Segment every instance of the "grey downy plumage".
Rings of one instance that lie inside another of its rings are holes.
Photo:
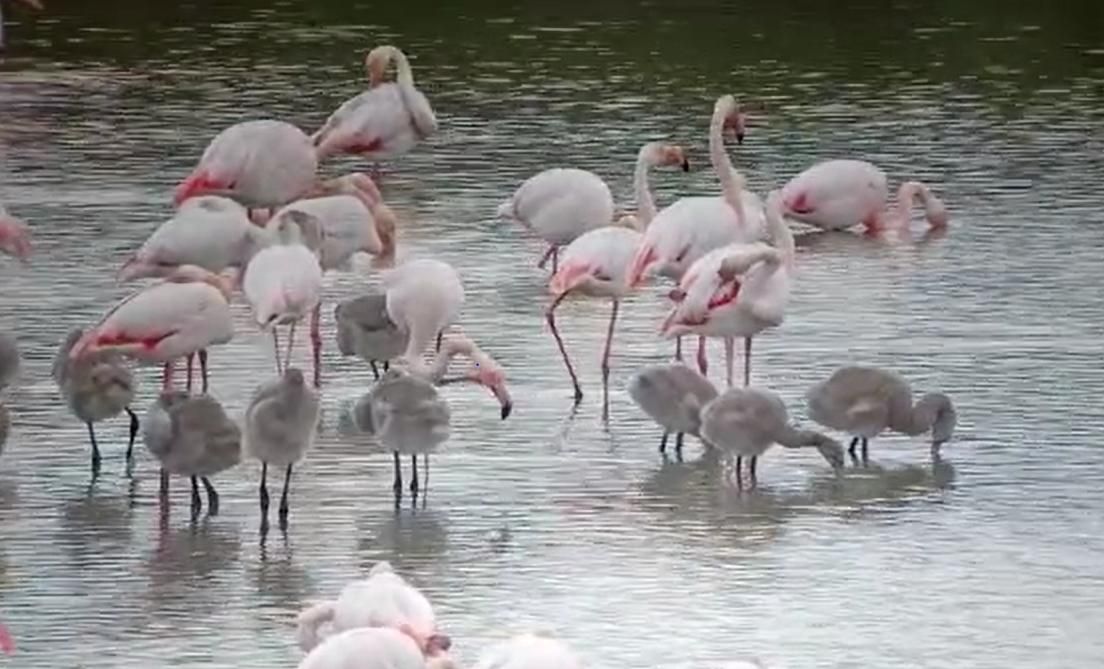
[[[409,334],[398,327],[389,317],[386,308],[386,296],[382,293],[370,293],[342,301],[335,307],[336,337],[339,350],[344,356],[357,356],[367,361],[371,366],[375,377],[379,379],[378,363],[383,363],[386,372],[390,361],[401,355],[407,347]]]
[[[665,454],[669,433],[676,433],[676,453],[681,458],[684,434],[688,433],[700,438],[701,411],[707,403],[715,398],[718,393],[714,385],[703,375],[681,363],[648,366],[632,378],[627,390],[635,403],[665,430],[658,451]]]

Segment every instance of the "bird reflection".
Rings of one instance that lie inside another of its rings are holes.
[[[424,565],[441,559],[448,550],[448,517],[444,512],[431,508],[412,510],[397,510],[389,515],[371,530],[360,532],[358,551],[361,569],[366,573],[376,562],[384,560],[390,562],[398,572],[417,571]]]
[[[314,591],[310,575],[295,559],[293,548],[286,539],[279,548],[271,548],[262,544],[259,561],[251,567],[252,575],[257,593],[276,608],[287,610],[295,610],[307,597],[309,593]]]
[[[102,560],[102,556],[122,553],[132,542],[133,508],[128,498],[94,493],[89,491],[63,503],[60,518],[61,529],[56,539],[58,543],[70,552],[78,567],[86,566]]]
[[[212,582],[238,562],[241,549],[241,539],[236,529],[214,525],[208,520],[176,529],[159,532],[157,545],[145,562],[149,583],[146,595],[147,608],[154,613],[181,613],[211,614],[222,609],[223,603],[219,598],[211,596]]]

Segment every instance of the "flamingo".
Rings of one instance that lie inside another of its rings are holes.
[[[573,384],[576,405],[582,400],[582,390],[555,322],[555,309],[572,293],[593,297],[607,297],[611,299],[612,306],[602,363],[603,387],[603,416],[608,419],[608,388],[610,349],[620,302],[629,292],[628,274],[632,260],[641,239],[640,229],[654,214],[654,207],[648,185],[647,172],[649,167],[664,165],[684,165],[686,161],[682,147],[651,141],[640,149],[636,165],[636,193],[639,216],[629,215],[622,217],[617,225],[608,225],[588,231],[571,242],[565,250],[563,263],[551,277],[548,287],[553,298],[545,311],[547,320]]]
[[[706,405],[701,413],[701,432],[703,439],[730,457],[735,456],[737,487],[742,487],[742,458],[749,458],[749,477],[752,488],[757,485],[756,468],[757,458],[776,442],[787,448],[815,447],[835,470],[839,470],[843,465],[843,448],[837,441],[818,432],[806,430],[798,430],[790,425],[785,403],[774,393],[764,388],[730,388]]]
[[[504,642],[500,643],[483,653],[474,669],[582,669],[583,664],[567,644],[546,634],[525,633],[517,635]]]
[[[246,411],[244,435],[245,449],[250,456],[262,462],[262,468],[259,494],[262,534],[268,531],[269,496],[266,484],[268,465],[285,467],[284,485],[278,510],[280,529],[286,529],[289,510],[288,493],[294,464],[303,458],[312,445],[319,416],[320,404],[317,392],[306,385],[302,372],[298,368],[285,368],[281,377],[258,387]]]
[[[382,262],[387,263],[394,259],[396,219],[390,208],[384,203],[377,187],[367,175],[354,173],[322,184],[309,198],[296,201],[279,210],[273,217],[274,221],[297,214],[318,220],[321,231],[321,243],[318,250],[318,262],[323,272],[345,268],[356,252],[364,252],[375,256]],[[321,354],[321,299],[310,312],[310,333],[317,386],[320,380]]]
[[[760,242],[752,244],[733,244],[711,251],[694,263],[684,274],[679,287],[671,296],[677,300],[661,328],[667,338],[690,333],[725,338],[727,386],[733,385],[733,357],[734,337],[743,336],[745,341],[744,385],[750,385],[751,351],[752,337],[767,328],[782,324],[789,298],[791,278],[795,261],[793,236],[781,215],[781,193],[776,190],[769,193],[766,211],[773,247]]]
[[[422,354],[435,337],[439,350],[444,329],[456,320],[464,302],[464,290],[459,274],[450,264],[434,259],[415,259],[385,273],[381,278],[385,296],[387,316],[396,327],[408,335],[407,345],[403,355],[411,369],[417,373],[427,374],[429,370],[421,359]]]
[[[296,200],[315,185],[318,159],[310,139],[297,127],[286,122],[266,119],[242,122],[226,128],[210,142],[197,165],[188,177],[177,186],[174,199],[177,206],[191,197],[201,195],[221,195],[233,199],[250,208],[275,208]]]
[[[69,355],[71,350],[84,334],[81,328],[73,328],[60,347],[53,362],[52,377],[71,410],[87,427],[92,448],[91,465],[93,479],[99,475],[101,460],[93,423],[113,417],[125,410],[130,417],[130,434],[126,455],[126,466],[128,475],[132,467],[133,446],[139,427],[138,417],[129,406],[133,402],[135,384],[132,373],[122,356],[117,351],[107,350],[84,356],[77,360],[72,360]]]
[[[0,251],[22,261],[26,262],[32,252],[30,232],[25,222],[8,213],[4,206],[0,202]]]
[[[15,646],[13,638],[5,625],[0,622],[0,651],[10,655],[15,652]]]
[[[878,368],[852,365],[839,368],[827,379],[814,384],[806,393],[809,418],[824,426],[849,433],[853,436],[848,451],[853,460],[857,460],[855,450],[861,440],[863,463],[868,462],[868,441],[887,429],[910,435],[918,435],[931,431],[931,452],[933,459],[938,460],[941,446],[952,438],[957,420],[957,414],[951,399],[943,393],[927,393],[914,404],[911,388],[907,381],[894,372]]]
[[[398,629],[387,627],[356,628],[333,635],[311,651],[298,665],[299,669],[455,669],[455,665],[447,654],[428,645],[427,641],[405,626]]]
[[[886,174],[867,160],[838,159],[817,163],[791,179],[782,189],[785,212],[788,216],[817,227],[829,230],[847,229],[861,223],[869,234],[876,234],[885,227],[900,229],[908,225],[912,206],[917,199],[923,204],[927,220],[932,228],[941,228],[947,225],[948,217],[945,205],[925,184],[915,181],[907,181],[901,184],[898,191],[896,207],[887,207],[888,190]]]
[[[299,211],[293,211],[271,220],[266,228],[272,237],[270,244],[253,256],[246,268],[242,283],[243,291],[252,308],[255,321],[262,329],[271,329],[275,351],[275,366],[278,374],[290,365],[296,324],[319,305],[323,279],[317,252],[323,239],[319,219]],[[287,349],[283,367],[280,363],[281,354],[277,327],[284,324],[290,324]],[[319,361],[316,355],[314,371],[314,386],[320,387]]]
[[[373,161],[385,160],[403,155],[437,131],[437,121],[430,104],[423,93],[416,88],[409,61],[402,51],[392,45],[381,45],[372,49],[364,61],[369,77],[369,89],[343,103],[310,138],[320,159],[339,154],[359,155]],[[392,61],[396,66],[396,83],[384,82],[385,72]]]
[[[641,285],[650,274],[658,274],[678,281],[690,266],[709,251],[731,243],[747,243],[760,239],[764,228],[763,206],[759,196],[745,189],[745,179],[733,166],[725,151],[724,134],[734,134],[742,144],[745,121],[741,108],[731,95],[723,95],[715,103],[709,131],[710,160],[722,187],[722,196],[697,196],[681,198],[658,213],[644,232],[643,239],[633,259],[628,280],[633,287]],[[699,370],[706,373],[705,340],[700,337],[698,355]],[[681,337],[676,346],[676,359],[681,359]]]
[[[417,454],[423,453],[425,468],[424,486],[428,491],[429,455],[449,438],[450,414],[447,403],[437,390],[436,385],[457,382],[472,382],[487,388],[500,403],[501,419],[506,420],[512,411],[512,403],[501,366],[465,336],[451,336],[444,339],[432,365],[426,366],[420,356],[413,358],[404,355],[354,407],[354,421],[360,430],[376,435],[382,444],[392,451],[395,474],[393,488],[397,504],[402,494],[401,453],[410,453],[413,471],[409,490],[415,499],[419,492]],[[458,377],[445,378],[451,359],[459,354],[471,359],[472,366]]]
[[[665,454],[669,433],[676,433],[676,454],[681,459],[685,432],[700,437],[701,409],[719,393],[714,386],[705,376],[681,363],[648,366],[633,377],[628,388],[629,393],[638,406],[664,429],[659,452]]]
[[[264,231],[252,224],[246,209],[233,200],[219,196],[196,196],[184,201],[171,218],[156,229],[140,248],[126,261],[117,274],[117,281],[124,282],[146,277],[164,277],[182,265],[195,265],[216,273],[230,267],[244,268],[250,259],[265,243]]]
[[[552,168],[541,172],[524,181],[510,198],[500,205],[497,212],[500,217],[514,220],[535,233],[550,247],[538,264],[541,269],[550,257],[553,275],[558,269],[559,249],[588,231],[610,225],[614,215],[614,204],[610,189],[602,179],[591,172],[575,168]],[[678,165],[685,171],[689,171],[689,163],[680,147],[656,143],[646,144],[638,155],[634,177],[639,219],[645,226],[655,215],[654,203],[647,186],[647,172],[649,167],[663,165]]]
[[[107,312],[95,326],[87,330],[70,350],[70,360],[78,360],[101,351],[115,351],[139,360],[164,364],[163,389],[171,388],[175,360],[199,354],[203,392],[208,389],[206,348],[227,342],[233,337],[233,326],[229,306],[233,278],[214,274],[197,266],[186,265],[177,268],[161,282],[133,293]]]
[[[0,2],[0,51],[5,50],[5,35],[2,2]],[[38,0],[15,0],[25,6],[35,10],[43,10],[43,4]]]
[[[219,497],[209,477],[236,466],[241,460],[241,429],[227,415],[220,403],[210,395],[190,396],[184,391],[168,391],[161,394],[148,410],[144,422],[143,438],[148,450],[160,463],[164,472],[190,477],[192,518],[198,517],[202,504],[198,489],[197,478],[202,480],[208,499],[208,514],[215,517],[219,510]]]
[[[351,582],[344,587],[336,600],[323,602],[304,609],[297,618],[297,641],[303,652],[309,652],[327,637],[351,629],[371,627],[398,627],[404,624],[424,638],[435,651],[447,651],[452,646],[449,637],[438,632],[434,610],[428,599],[394,570],[389,562],[381,561],[374,565],[366,578]]]

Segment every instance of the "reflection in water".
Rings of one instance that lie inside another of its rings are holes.
[[[155,546],[146,561],[146,572],[148,579],[145,601],[150,613],[162,612],[209,614],[221,608],[223,602],[211,595],[228,569],[236,569],[241,547],[241,539],[236,530],[217,525],[208,519],[182,527],[168,530],[159,530]]]
[[[378,561],[389,561],[398,573],[412,573],[426,568],[427,564],[443,558],[448,550],[448,516],[435,508],[398,509],[376,525],[359,533],[358,550],[358,566],[365,574]]]

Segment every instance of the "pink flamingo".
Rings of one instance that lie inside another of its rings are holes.
[[[622,218],[619,225],[609,225],[586,232],[574,240],[565,250],[563,262],[548,284],[553,299],[546,310],[546,318],[573,383],[576,405],[582,400],[582,390],[555,322],[555,310],[568,295],[574,293],[592,297],[611,298],[612,307],[601,366],[603,381],[603,418],[608,419],[609,405],[608,388],[610,349],[620,302],[631,290],[628,280],[632,261],[642,238],[640,230],[643,224],[636,216],[629,215]],[[653,142],[641,147],[636,164],[636,194],[638,210],[645,222],[654,215],[655,210],[648,184],[647,171],[650,166],[687,164],[682,147]]]
[[[767,204],[768,227],[774,246],[758,242],[750,244],[733,244],[713,250],[698,260],[684,273],[679,286],[671,295],[678,302],[673,306],[662,327],[663,334],[668,337],[690,334],[725,338],[727,383],[730,388],[733,384],[733,357],[734,337],[745,337],[745,357],[744,386],[750,385],[750,362],[752,337],[766,328],[778,326],[782,323],[789,298],[791,280],[795,259],[793,237],[782,216],[781,193],[776,190],[769,194]]]
[[[255,255],[246,268],[242,282],[243,291],[252,308],[256,323],[263,329],[271,328],[275,352],[275,362],[278,375],[290,366],[296,324],[319,305],[323,279],[317,253],[322,241],[322,231],[317,218],[299,211],[291,211],[270,221],[266,229],[272,237],[270,244]],[[286,356],[282,368],[280,362],[280,349],[277,327],[283,324],[290,324]],[[314,387],[320,386],[319,358],[315,356]]]
[[[416,259],[405,263],[383,275],[382,282],[385,293],[385,306],[387,315],[399,330],[408,334],[407,346],[402,356],[405,360],[410,371],[420,376],[430,376],[431,369],[422,358],[423,353],[435,339],[439,350],[443,331],[457,319],[464,303],[465,293],[459,274],[450,264],[434,259]]]
[[[164,363],[163,390],[171,389],[175,361],[183,356],[188,358],[188,390],[191,388],[191,365],[194,354],[199,353],[202,378],[202,390],[206,393],[208,385],[206,348],[228,342],[234,335],[229,303],[234,281],[230,278],[214,274],[200,267],[186,265],[177,268],[162,282],[137,291],[120,302],[105,314],[98,324],[86,331],[71,349],[69,355],[71,360],[81,359],[99,351],[113,350],[142,361]]]
[[[388,159],[403,155],[437,131],[437,120],[427,98],[415,86],[410,64],[403,52],[392,45],[381,45],[371,50],[364,61],[369,77],[369,89],[343,103],[311,138],[320,159],[339,154],[359,155],[373,161]],[[386,70],[392,61],[396,66],[396,83],[384,82]]]
[[[864,225],[868,234],[876,234],[886,227],[902,229],[908,226],[913,204],[918,200],[923,204],[927,220],[932,228],[941,228],[947,225],[948,217],[945,205],[925,184],[915,181],[906,181],[899,186],[895,208],[887,204],[888,191],[886,174],[880,169],[867,161],[845,159],[818,162],[793,178],[781,189],[786,215],[811,225],[828,230],[842,230],[860,224]]]
[[[174,198],[177,205],[196,195],[220,195],[234,199],[251,208],[268,208],[279,207],[300,197],[315,184],[318,159],[310,138],[294,125],[277,120],[255,120],[236,124],[222,131],[211,141],[194,170],[176,189]]]
[[[124,264],[117,275],[118,281],[123,282],[145,277],[164,277],[183,265],[195,265],[216,273],[230,267],[244,268],[248,261],[264,244],[264,231],[252,224],[245,208],[233,200],[218,196],[198,196],[187,199],[167,222],[162,224]]]
[[[0,202],[0,251],[26,262],[32,251],[30,233],[26,224],[21,220],[9,214]]]
[[[0,622],[0,650],[6,654],[12,654],[15,650],[15,646],[13,638],[7,628]]]
[[[713,249],[732,243],[753,241],[761,237],[764,227],[763,203],[756,194],[746,190],[744,178],[733,166],[725,151],[724,134],[732,134],[741,144],[746,123],[744,113],[731,95],[723,95],[715,102],[709,133],[710,160],[722,187],[722,196],[697,196],[681,198],[658,213],[646,230],[629,272],[629,280],[633,288],[640,285],[652,273],[679,280],[691,264]],[[699,341],[698,361],[702,374],[706,372],[705,341],[702,337]],[[676,348],[676,358],[681,360],[681,338]]]
[[[388,264],[394,259],[396,217],[383,200],[377,187],[367,175],[354,173],[324,183],[314,190],[309,198],[296,201],[280,209],[272,218],[277,221],[296,212],[318,221],[322,237],[319,249],[318,261],[323,272],[345,268],[357,251],[374,255],[381,264]],[[320,380],[321,350],[322,343],[320,329],[321,299],[312,310],[310,320],[310,332],[315,369],[316,388]]]

